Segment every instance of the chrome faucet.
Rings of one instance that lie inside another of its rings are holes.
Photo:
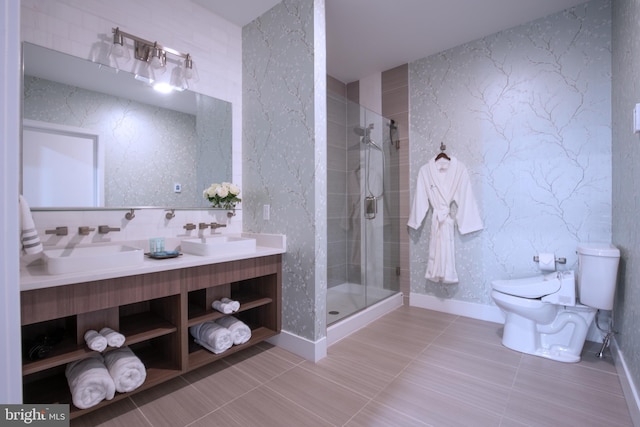
[[[201,222],[198,226],[199,230],[202,230],[207,228],[211,225]]]
[[[85,235],[83,236],[89,235],[90,232],[95,231],[95,228],[93,228],[86,226],[80,226],[78,229],[78,233],[81,235]]]
[[[98,232],[101,234],[106,234],[113,231],[120,231],[120,228],[112,227],[107,226],[109,225],[102,225],[98,227]]]
[[[226,224],[221,224],[214,222],[208,225],[210,226],[212,230],[217,230],[215,229],[226,227]]]
[[[192,223],[188,223],[182,227],[187,231],[194,230],[196,227],[196,225]]]
[[[68,235],[68,227],[64,226],[60,227],[57,227],[53,230],[45,230],[45,234],[54,234],[57,236],[64,236]]]

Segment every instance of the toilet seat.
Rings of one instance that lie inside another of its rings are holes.
[[[558,278],[558,273],[550,273],[550,274],[518,279],[498,280],[492,281],[492,288],[497,291],[509,295],[525,298],[540,298],[554,293],[559,291],[561,286],[561,282]]]

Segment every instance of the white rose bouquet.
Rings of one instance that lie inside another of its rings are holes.
[[[235,208],[236,203],[241,202],[241,199],[238,197],[240,193],[240,188],[232,183],[224,182],[220,184],[215,183],[203,191],[203,197],[212,203],[212,207],[217,208],[231,209]]]

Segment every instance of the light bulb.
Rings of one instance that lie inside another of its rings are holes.
[[[153,68],[158,69],[165,67],[166,63],[166,52],[155,44],[151,49],[151,53],[150,64]]]
[[[199,77],[196,66],[192,59],[190,55],[187,55],[185,60],[183,64],[183,76],[185,80],[190,80],[194,82],[199,82]]]
[[[171,93],[174,89],[171,85],[167,83],[161,82],[162,83],[157,83],[153,85],[153,89],[158,92],[165,94]]]
[[[118,44],[114,44],[111,51],[112,56],[119,58],[122,58],[124,55],[124,48],[122,45]]]

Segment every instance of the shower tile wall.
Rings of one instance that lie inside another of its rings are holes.
[[[340,285],[347,282],[348,278],[347,251],[347,234],[344,226],[347,222],[346,195],[347,184],[346,171],[347,166],[346,127],[346,86],[335,78],[327,75],[327,128],[327,169],[328,173],[327,180],[328,210],[328,239],[327,243],[328,249],[328,275],[327,284],[328,288]]]
[[[359,124],[359,105],[353,99],[347,100],[348,93],[347,86],[331,76],[327,76],[328,85],[327,96],[328,124],[328,150],[327,154],[328,174],[328,288],[347,283],[361,284],[360,232],[361,228],[361,199],[359,182],[355,175],[360,163],[359,137],[351,130]],[[349,150],[348,146],[357,148]]]
[[[393,120],[398,128],[397,138],[399,138],[397,151],[391,156],[390,174],[391,180],[391,192],[398,192],[398,199],[394,193],[390,200],[399,200],[399,206],[390,207],[391,216],[393,227],[398,227],[400,231],[394,232],[393,236],[399,236],[399,240],[395,239],[390,242],[391,265],[400,266],[400,289],[404,297],[404,304],[409,305],[410,284],[409,265],[409,240],[405,225],[408,221],[409,207],[409,109],[408,97],[409,93],[408,65],[405,64],[382,73],[382,114],[387,118]],[[391,271],[387,274],[396,275],[395,271]],[[384,283],[391,283],[394,281],[390,280]],[[389,279],[397,280],[396,276]]]

